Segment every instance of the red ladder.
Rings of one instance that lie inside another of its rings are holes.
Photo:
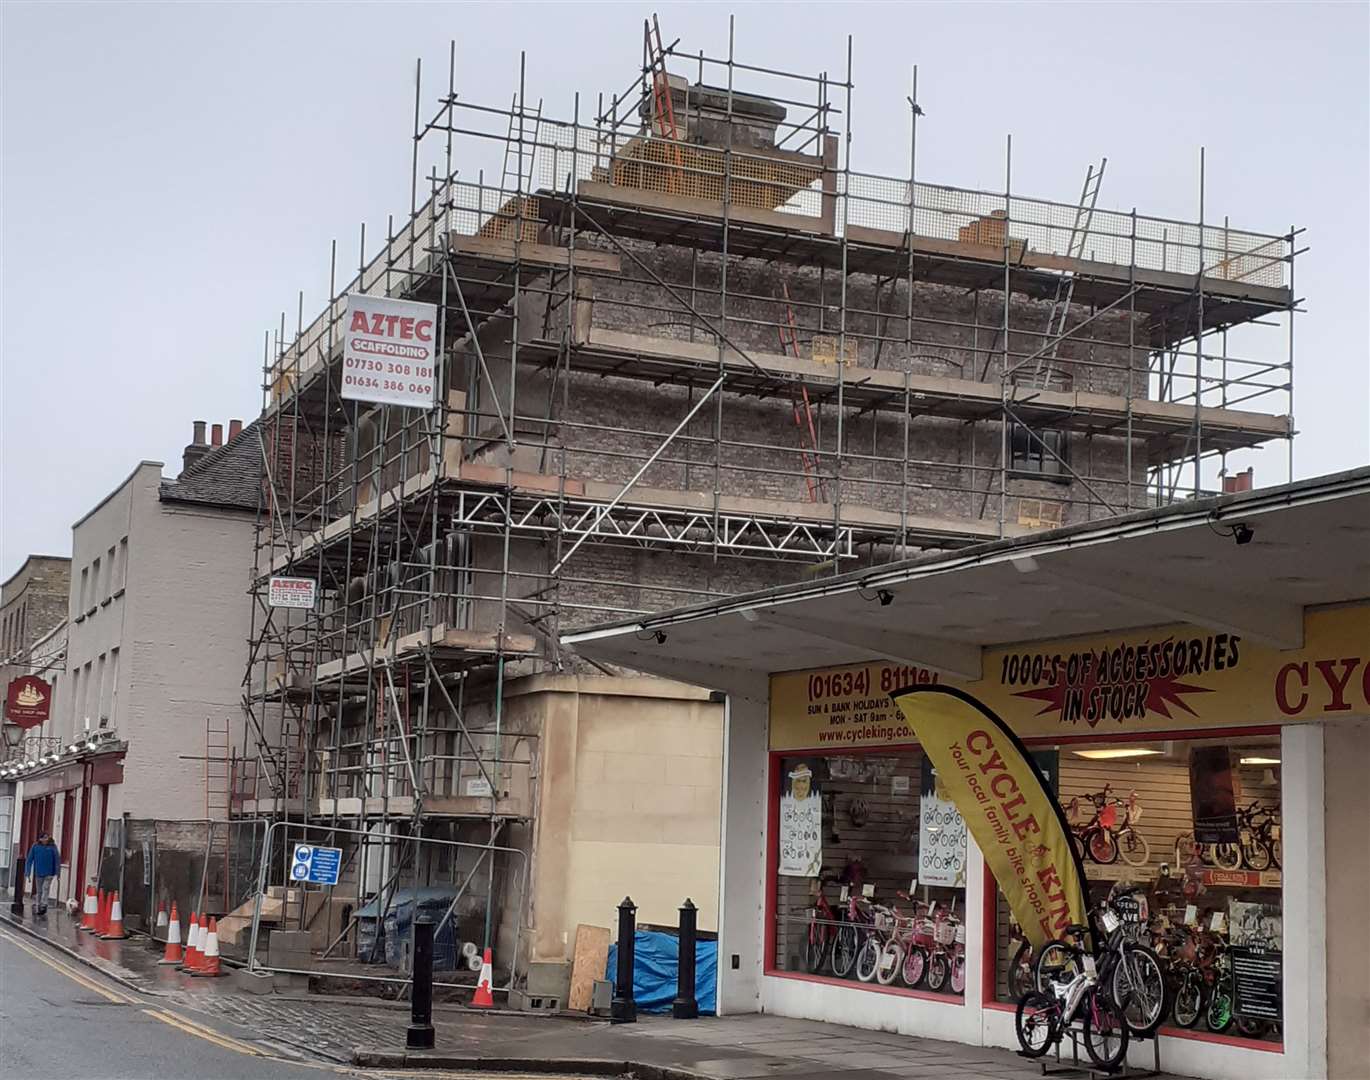
[[[791,390],[794,419],[802,439],[807,432],[808,446],[801,446],[801,457],[809,500],[813,502],[821,502],[823,497],[822,482],[818,475],[818,445],[811,404],[806,386],[801,382],[797,391]],[[800,354],[795,317],[787,283],[782,282],[786,313],[786,323],[778,327],[782,353],[799,359]]]

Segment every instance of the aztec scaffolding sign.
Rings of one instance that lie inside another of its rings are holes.
[[[913,731],[936,772],[939,794],[955,806],[1004,894],[1026,938],[1038,949],[1063,933],[1069,925],[1086,923],[1085,879],[1071,841],[1063,813],[1023,745],[991,710],[963,691],[943,686],[923,685],[893,692],[894,704]]]
[[[436,391],[436,363],[437,313],[434,305],[349,293],[346,300],[341,397],[349,400],[427,409],[434,407]]]

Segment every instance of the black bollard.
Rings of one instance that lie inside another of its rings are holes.
[[[629,897],[625,898],[618,907],[619,916],[617,950],[617,968],[610,1017],[613,1023],[635,1022],[636,1012],[633,984],[635,960],[635,917],[636,907]]]
[[[406,1045],[410,1050],[432,1050],[435,1044],[435,1034],[432,1022],[432,998],[434,923],[428,916],[416,918],[414,925],[414,944],[411,993],[411,1023],[408,1027]]]
[[[679,910],[677,994],[672,1004],[672,1016],[677,1019],[694,1019],[698,1017],[698,1007],[696,995],[696,931],[697,909],[688,897]]]
[[[22,859],[15,864],[14,873],[13,898],[10,907],[11,913],[16,916],[22,916],[25,910],[24,899],[24,889],[25,885],[24,864]]]

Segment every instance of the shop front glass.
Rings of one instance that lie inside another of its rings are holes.
[[[1083,863],[1091,905],[1101,912],[1105,906],[1122,920],[1128,934],[1157,953],[1168,990],[1161,1031],[1280,1043],[1282,1019],[1282,923],[1280,743],[1278,731],[1220,739],[1032,746],[1034,755],[1059,794]],[[994,999],[1005,1004],[1016,1001],[1035,979],[1033,952],[1012,922],[1004,895],[995,886]]]
[[[774,887],[771,928],[775,970],[801,976],[960,1001],[965,990],[966,828],[955,808],[939,797],[933,768],[917,746],[892,746],[872,753],[773,755]]]

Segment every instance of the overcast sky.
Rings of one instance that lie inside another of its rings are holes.
[[[70,553],[70,526],[144,459],[162,460],[174,476],[194,420],[250,419],[260,411],[262,335],[304,290],[307,322],[324,302],[331,239],[354,266],[359,222],[375,236],[408,208],[414,60],[425,60],[425,114],[446,82],[448,40],[457,39],[457,89],[465,99],[507,105],[526,49],[529,99],[545,98],[547,114],[570,119],[574,91],[587,100],[625,88],[638,72],[645,5],[267,4],[3,4],[3,367],[0,577],[11,574],[28,552]],[[733,11],[738,58],[757,65],[841,75],[848,32],[854,39],[853,169],[906,176],[909,69],[919,64],[919,180],[1002,190],[1005,134],[1013,133],[1014,191],[1069,202],[1077,198],[1086,163],[1109,158],[1099,206],[1197,221],[1199,146],[1207,146],[1206,219],[1273,234],[1306,227],[1295,283],[1309,310],[1297,320],[1296,476],[1332,471],[1370,461],[1369,258],[1367,4],[1148,4],[694,5],[658,4],[664,38],[722,57]],[[1283,448],[1252,454],[1259,485],[1286,479]]]

